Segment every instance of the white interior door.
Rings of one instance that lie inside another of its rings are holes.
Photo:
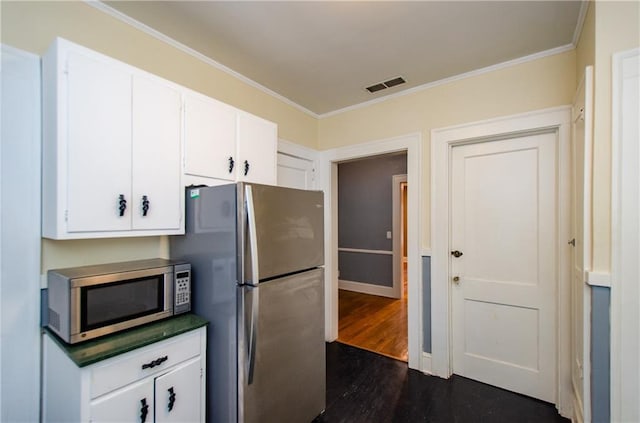
[[[547,133],[453,147],[452,166],[452,207],[450,248],[462,252],[460,257],[450,256],[450,273],[452,280],[453,371],[457,374],[550,402],[556,400],[556,236],[556,133]]]
[[[277,158],[277,182],[278,186],[302,189],[313,189],[313,178],[314,174],[313,169],[313,162],[307,159],[296,157],[281,153],[278,153]]]

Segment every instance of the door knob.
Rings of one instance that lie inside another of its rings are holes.
[[[464,254],[460,251],[456,250],[451,252],[452,255],[457,258],[463,255]]]
[[[460,277],[458,276],[454,276],[452,279],[454,283],[459,284],[460,281]]]

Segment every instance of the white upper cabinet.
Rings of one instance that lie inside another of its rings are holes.
[[[181,93],[174,85],[122,63],[58,38],[43,59],[43,237],[55,239],[64,239],[154,235],[183,233],[183,191],[181,179]]]
[[[42,233],[45,238],[70,239],[184,234],[184,186],[193,183],[211,185],[239,181],[276,185],[277,125],[191,90],[58,37],[43,58],[43,128]]]
[[[182,231],[182,217],[184,189],[181,180],[181,95],[176,89],[151,79],[135,76],[133,80],[133,121],[132,132],[133,136],[132,149],[133,162],[132,189],[132,228],[142,230],[160,229],[170,231]]]
[[[185,143],[184,170],[185,174],[201,177],[234,180],[237,159],[236,154],[236,110],[230,106],[197,93],[187,93],[184,98],[185,106]]]
[[[243,112],[238,112],[237,136],[238,140],[237,152],[240,160],[237,171],[237,179],[243,181],[267,184],[276,185],[277,181],[277,125],[273,123],[250,114]]]
[[[57,176],[45,171],[44,189],[57,188],[61,196],[67,195],[66,204],[60,203],[62,217],[66,218],[66,228],[56,228],[62,232],[77,233],[100,231],[121,231],[130,229],[130,219],[119,218],[119,196],[122,195],[125,201],[130,201],[132,168],[131,145],[131,75],[119,68],[70,50],[66,57],[66,66],[59,77],[57,110],[44,110],[45,116],[57,119],[58,129],[57,140],[54,134],[50,134],[45,123],[45,152],[56,149],[57,157],[61,159],[57,164]],[[55,168],[55,163],[49,163],[50,155],[44,154],[45,166]],[[59,183],[64,185],[57,187],[52,186],[55,179]],[[50,205],[46,201],[42,203],[45,209]],[[44,219],[49,216],[50,210],[43,214]],[[44,87],[45,97],[49,87]],[[48,116],[50,112],[58,116]]]
[[[184,165],[185,181],[210,185],[235,181],[246,181],[276,185],[277,131],[276,124],[237,109],[197,93],[192,92],[185,95],[185,140]]]

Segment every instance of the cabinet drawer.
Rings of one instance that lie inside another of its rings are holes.
[[[177,336],[166,341],[154,344],[105,361],[95,365],[91,370],[91,398],[94,398],[138,380],[164,371],[169,368],[190,358],[200,355],[201,351],[201,329],[189,333]]]

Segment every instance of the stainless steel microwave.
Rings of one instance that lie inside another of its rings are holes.
[[[68,343],[76,343],[172,316],[189,311],[191,307],[191,267],[189,263],[172,261],[163,259],[144,260],[53,270],[48,271],[48,315],[46,319],[47,327]]]

